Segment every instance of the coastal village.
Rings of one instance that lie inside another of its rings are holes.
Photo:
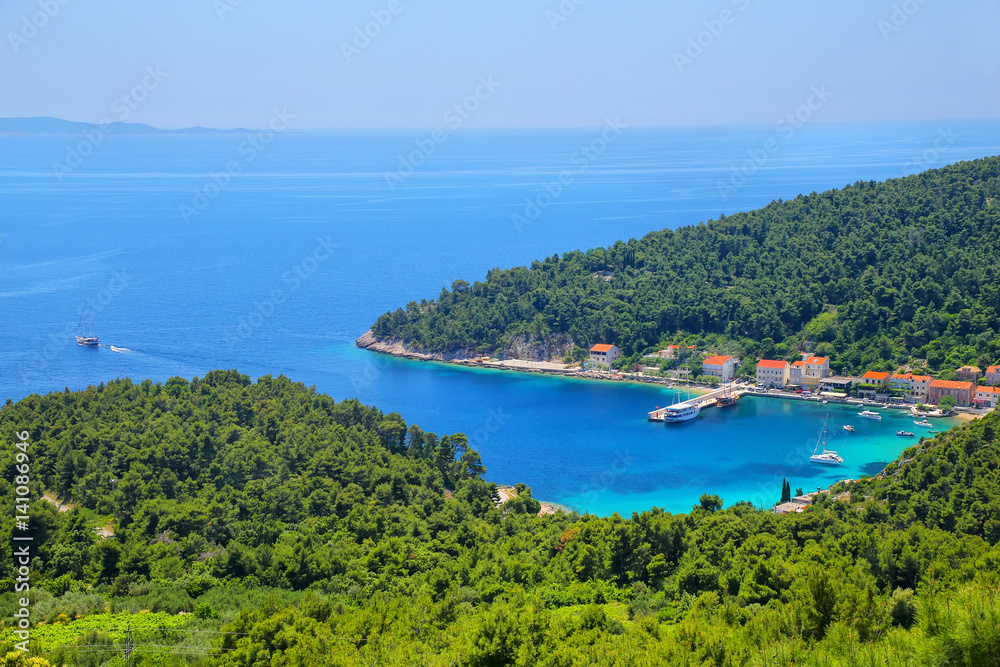
[[[869,371],[860,376],[840,376],[831,374],[830,357],[801,353],[801,359],[795,361],[763,359],[757,363],[754,390],[779,390],[834,399],[851,397],[888,405],[937,405],[946,397],[952,397],[956,407],[993,410],[1000,399],[1000,365],[989,366],[985,371],[976,366],[964,366],[954,371],[954,380],[939,379],[907,369],[898,373]],[[726,384],[734,381],[740,362],[731,356],[712,354],[701,362],[701,376],[718,378],[719,383]],[[590,349],[589,360],[590,366],[608,368],[622,356],[621,350],[613,344],[597,344]],[[697,349],[693,346],[670,345],[647,358],[670,360],[679,359],[684,353],[693,354]]]

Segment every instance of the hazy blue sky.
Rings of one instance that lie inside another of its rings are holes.
[[[476,110],[461,120],[469,127],[594,126],[615,115],[632,125],[772,123],[808,101],[813,87],[831,93],[824,103],[814,97],[814,121],[839,121],[995,117],[1000,115],[1000,61],[996,33],[1000,12],[998,0],[840,0],[836,3],[793,0],[714,0],[694,3],[677,0],[362,0],[358,1],[174,0],[6,0],[0,18],[5,40],[0,49],[0,116],[49,115],[90,122],[117,118],[125,107],[114,101],[146,83],[131,101],[127,120],[167,127],[195,125],[262,127],[276,106],[295,114],[297,128],[398,128],[438,126],[449,108],[475,93],[481,76],[501,84],[492,92],[480,86]],[[392,20],[367,45],[345,56],[344,47],[381,11]],[[145,73],[156,66],[167,75],[159,83]]]

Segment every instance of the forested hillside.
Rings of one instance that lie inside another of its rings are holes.
[[[840,189],[772,203],[764,208],[674,230],[659,231],[608,247],[556,255],[526,267],[490,270],[484,282],[457,281],[432,301],[415,302],[380,317],[371,329],[379,341],[401,341],[414,350],[440,352],[472,348],[481,353],[499,354],[515,340],[557,342],[569,339],[578,360],[593,343],[613,342],[629,356],[653,347],[678,332],[722,334],[741,341],[752,353],[782,345],[793,354],[804,339],[813,342],[818,353],[831,355],[833,368],[845,372],[904,364],[911,358],[926,359],[931,368],[974,362],[992,364],[1000,355],[1000,158],[989,157],[882,183],[862,182]]]
[[[14,432],[29,431],[31,465],[32,585],[33,645],[53,665],[121,665],[126,626],[131,624],[139,665],[789,665],[994,665],[1000,657],[1000,417],[993,415],[911,448],[878,479],[860,480],[798,515],[776,516],[741,502],[725,510],[710,490],[686,516],[652,510],[627,518],[562,515],[537,517],[533,499],[496,507],[495,488],[481,479],[483,466],[462,435],[437,436],[353,401],[338,402],[283,377],[264,377],[255,383],[233,371],[215,371],[201,379],[136,384],[124,379],[82,391],[28,397],[0,408],[0,430],[6,435],[0,493],[14,498]],[[12,646],[11,626],[16,596],[8,591],[0,597],[4,650]],[[6,592],[15,576],[12,558],[0,561]],[[8,545],[14,528],[10,511],[0,525]],[[64,512],[40,497],[46,490],[59,494]]]

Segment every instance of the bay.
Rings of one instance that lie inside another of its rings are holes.
[[[455,279],[480,280],[490,268],[523,264],[572,249],[585,249],[765,205],[770,201],[865,180],[880,180],[998,152],[998,123],[982,121],[932,123],[805,126],[789,138],[770,127],[629,129],[602,147],[599,132],[455,132],[430,155],[414,152],[431,130],[387,133],[285,133],[255,147],[242,136],[107,136],[67,174],[53,167],[80,149],[81,137],[49,135],[0,137],[0,337],[0,397],[18,399],[32,393],[81,388],[117,377],[163,381],[172,376],[198,377],[215,368],[237,368],[252,377],[281,373],[340,399],[354,397],[439,433],[465,431],[482,454],[492,481],[529,483],[538,497],[602,515],[660,507],[684,512],[706,491],[767,506],[778,499],[781,477],[808,490],[837,479],[876,471],[914,441],[893,435],[909,421],[900,415],[864,425],[843,408],[751,397],[729,410],[708,410],[697,420],[671,428],[645,422],[646,411],[674,399],[660,388],[532,376],[386,358],[355,348],[353,342],[382,312],[433,296]],[[802,465],[802,452],[811,453],[827,411],[833,424],[853,423],[860,432],[849,438],[836,429],[833,444],[848,462],[838,471]],[[88,312],[103,345],[97,350],[80,349],[71,338]]]

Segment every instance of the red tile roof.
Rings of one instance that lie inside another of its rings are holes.
[[[934,380],[931,384],[932,388],[958,389],[963,390],[969,390],[977,386],[970,382],[937,380]]]
[[[1000,366],[990,366],[986,369],[988,373],[995,373],[1000,372]]]
[[[885,372],[867,371],[862,377],[862,379],[865,379],[881,381],[890,378],[890,373]]]
[[[803,361],[799,360],[791,364],[791,366],[796,367],[803,367],[807,364]]]
[[[829,362],[829,357],[810,357],[805,360],[805,364],[812,365],[823,365]]]
[[[703,366],[708,365],[720,366],[726,363],[732,357],[725,355],[717,355],[710,357],[706,358],[703,362]]]
[[[910,380],[913,376],[908,373],[906,374],[893,374],[891,377],[892,380]]]
[[[783,369],[788,366],[788,362],[779,360],[763,360],[763,359],[758,362],[757,368]]]
[[[922,375],[911,375],[911,381],[926,382],[932,380],[932,376]]]
[[[989,393],[1000,394],[1000,387],[988,386],[981,386],[977,388],[977,393]]]
[[[609,352],[615,346],[611,344],[596,344],[591,348],[590,352]]]

